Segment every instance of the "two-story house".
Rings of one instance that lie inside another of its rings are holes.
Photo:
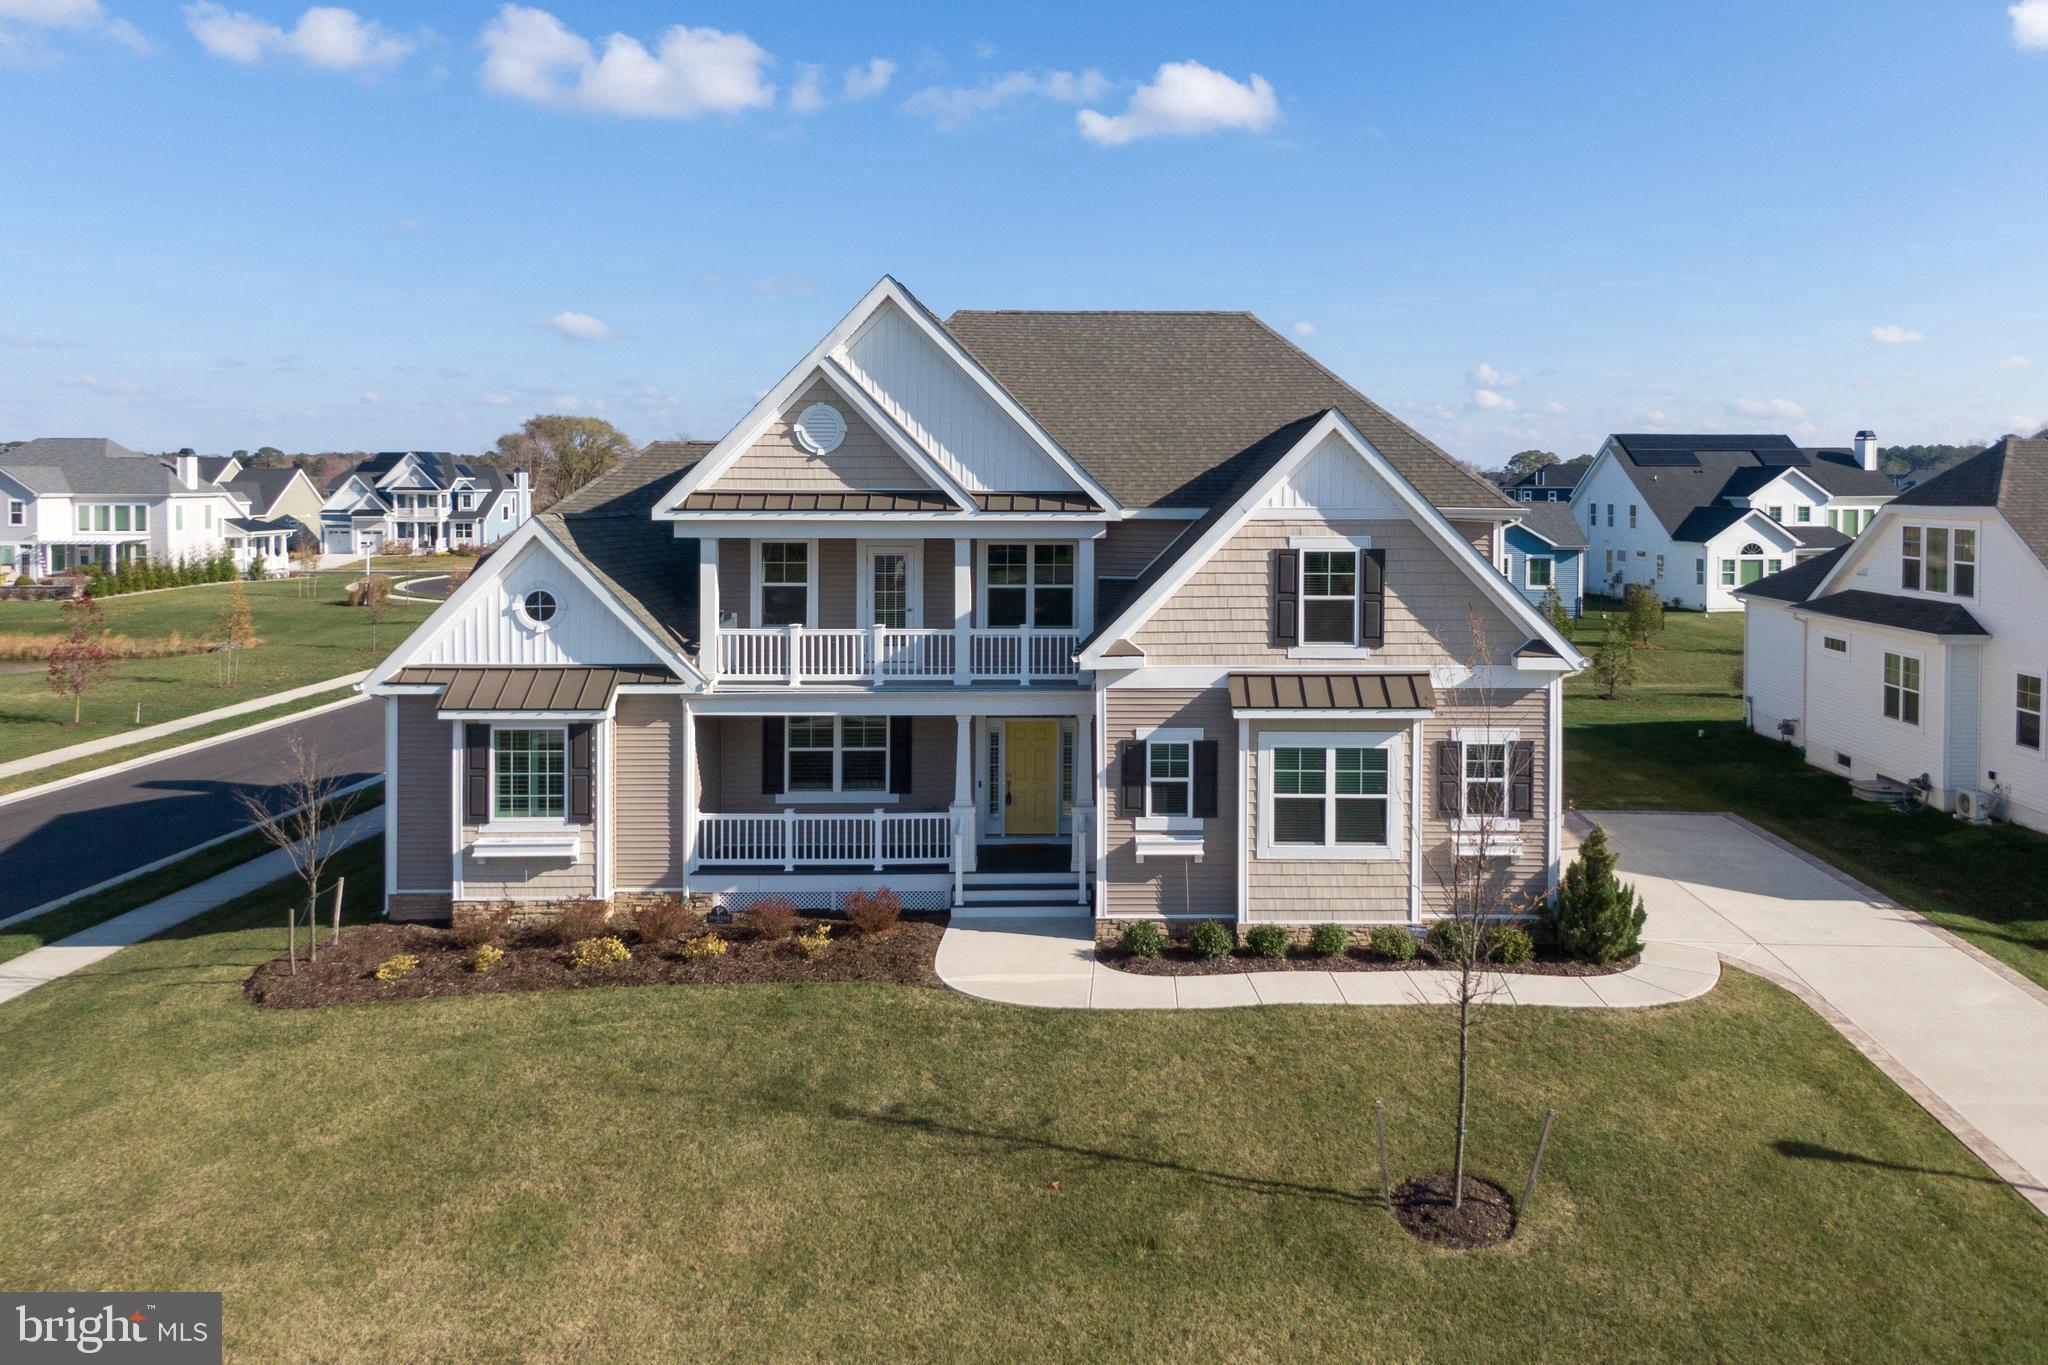
[[[1442,911],[1460,857],[1486,862],[1503,911],[1551,891],[1559,870],[1561,680],[1583,662],[1494,567],[1517,506],[1248,313],[961,312],[942,322],[892,279],[884,279],[718,442],[655,444],[512,535],[363,686],[384,700],[393,821],[386,878],[393,916],[433,918],[479,903],[693,891],[735,908],[774,894],[826,909],[852,890],[889,885],[912,907],[1000,906],[1094,914],[1104,927],[1132,917],[1212,917],[1240,923],[1416,923]]]
[[[1617,434],[1609,436],[1573,492],[1571,504],[1586,538],[1586,590],[1618,597],[1629,584],[1647,584],[1667,603],[1707,611],[1742,609],[1735,589],[1852,539],[1896,491],[1880,469],[1875,434],[1861,431],[1852,450],[1799,447],[1784,435]]]
[[[500,541],[524,524],[533,512],[528,472],[510,472],[441,452],[385,452],[369,457],[335,484],[320,513],[322,548],[331,553],[361,554],[378,552],[386,543],[403,542],[419,553],[435,553],[457,548],[480,548]]]
[[[1927,802],[1979,818],[1985,812],[2048,831],[2048,760],[2043,749],[2043,680],[2048,677],[2048,636],[2040,625],[2041,604],[2048,601],[2048,440],[2011,437],[1886,503],[1854,543],[1743,588],[1746,604],[1744,673],[1748,722],[1757,732],[1801,745],[1808,762],[1855,780],[1916,784],[1924,777]]]
[[[1559,463],[1545,466],[1503,480],[1501,486],[1508,497],[1522,503],[1569,502],[1578,484],[1590,466],[1583,463]]]
[[[237,462],[182,451],[172,456],[145,455],[103,438],[39,438],[0,454],[0,567],[36,577],[97,565],[110,570],[136,559],[177,560],[218,554],[235,534],[234,523],[250,516],[250,503],[218,478],[232,481],[241,471]]]

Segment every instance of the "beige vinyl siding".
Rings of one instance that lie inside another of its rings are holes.
[[[1283,663],[1289,654],[1271,640],[1272,556],[1293,537],[1323,535],[1369,536],[1374,547],[1386,550],[1385,646],[1359,658],[1374,662],[1428,665],[1477,662],[1471,621],[1476,617],[1489,661],[1505,667],[1528,635],[1488,600],[1464,571],[1412,524],[1404,521],[1256,521],[1246,523],[1134,636],[1152,665],[1230,662]]]
[[[595,895],[595,854],[591,826],[578,828],[578,853],[573,864],[560,859],[524,861],[520,860],[478,860],[465,852],[462,896],[463,900],[551,900],[589,897]],[[465,850],[478,834],[476,827],[466,825],[463,834]]]
[[[817,599],[817,623],[820,628],[851,628],[857,625],[860,560],[857,542],[844,539],[818,541],[817,568],[813,576],[812,589]]]
[[[1247,764],[1247,917],[1253,921],[1329,920],[1347,922],[1406,922],[1409,916],[1411,850],[1407,823],[1413,818],[1412,761],[1405,747],[1415,742],[1414,724],[1406,722],[1378,725],[1368,722],[1273,721],[1253,723]],[[1392,857],[1369,861],[1261,858],[1256,854],[1260,815],[1259,736],[1264,732],[1324,732],[1336,734],[1392,728],[1405,730],[1404,749],[1389,781],[1403,812],[1401,825],[1391,831]]]
[[[1422,809],[1422,902],[1425,916],[1449,911],[1453,848],[1450,824],[1436,814],[1435,743],[1452,738],[1458,728],[1514,729],[1522,740],[1534,741],[1533,818],[1520,822],[1521,855],[1504,867],[1494,890],[1503,909],[1521,908],[1530,896],[1541,896],[1547,891],[1548,777],[1552,757],[1548,750],[1548,690],[1537,688],[1516,692],[1496,691],[1488,695],[1473,691],[1443,693],[1433,716],[1424,722]]]
[[[1489,522],[1452,522],[1453,530],[1470,543],[1484,561],[1492,562],[1494,525]]]
[[[1226,688],[1204,690],[1110,689],[1105,694],[1106,721],[1105,746],[1109,773],[1108,810],[1105,820],[1108,856],[1104,869],[1106,910],[1112,917],[1162,916],[1236,919],[1237,803],[1236,721],[1231,716]],[[1145,731],[1163,727],[1199,729],[1205,739],[1218,741],[1218,818],[1204,823],[1204,859],[1170,858],[1139,862],[1135,854],[1135,818],[1143,812],[1127,809],[1118,765],[1122,743]]]
[[[1153,560],[1191,525],[1189,521],[1146,518],[1112,523],[1099,541],[1096,552],[1097,573],[1104,576],[1135,577],[1143,573]]]
[[[733,615],[737,628],[750,628],[753,624],[751,582],[753,571],[753,542],[749,539],[726,538],[719,541],[718,560],[718,608],[721,615]]]
[[[620,696],[614,726],[614,781],[610,796],[615,888],[623,892],[680,888],[685,858],[682,846],[683,754],[683,714],[681,701],[673,696]]]
[[[438,719],[435,697],[399,697],[386,703],[399,708],[396,798],[393,804],[393,823],[398,835],[396,891],[448,891],[451,884],[452,821],[459,796],[453,789],[452,723]]]
[[[953,626],[954,600],[954,553],[952,540],[925,539],[922,546],[923,566],[923,584],[922,623],[925,628],[944,629]]]
[[[816,381],[772,424],[767,432],[708,487],[721,490],[826,492],[919,490],[930,486],[930,481],[911,467],[841,396],[822,381]],[[848,427],[843,442],[829,454],[815,457],[795,442],[794,427],[803,410],[813,403],[825,403],[840,412]]]
[[[735,814],[778,812],[786,808],[807,811],[854,813],[867,808],[858,801],[809,802],[761,792],[761,717],[705,717],[700,720],[699,749],[706,790],[705,811]],[[877,792],[876,805],[892,812],[936,811],[946,809],[953,801],[954,720],[946,716],[918,716],[912,722],[912,792],[895,796]]]

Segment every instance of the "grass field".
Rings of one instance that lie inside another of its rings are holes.
[[[429,613],[431,606],[394,602],[375,633],[364,612],[343,604],[348,574],[317,575],[317,595],[302,598],[298,582],[282,580],[245,584],[260,645],[241,654],[237,683],[222,685],[222,659],[213,653],[118,663],[113,680],[85,696],[82,727],[70,728],[71,702],[49,689],[39,666],[0,674],[0,762],[135,729],[136,706],[141,704],[143,726],[167,721],[373,667]],[[228,585],[206,586],[104,599],[103,608],[110,631],[140,639],[160,639],[176,631],[190,641],[213,639]],[[65,629],[57,604],[0,602],[0,631],[47,634],[54,643]]]
[[[2044,985],[2048,985],[2048,838],[2017,827],[1974,828],[1932,810],[1906,815],[1852,798],[1845,782],[1803,761],[1792,747],[1752,734],[1742,724],[1742,699],[1732,677],[1742,658],[1742,617],[1671,612],[1654,648],[1640,653],[1642,679],[1620,702],[1603,701],[1589,673],[1567,683],[1565,780],[1567,803],[1581,809],[1731,810],[1825,859],[1971,941]],[[1590,616],[1578,624],[1577,643],[1589,653],[1602,637],[1603,623]]]
[[[483,997],[285,1013],[247,1006],[240,981],[282,946],[281,890],[260,894],[0,1008],[9,1084],[0,1098],[0,1179],[14,1212],[0,1247],[0,1282],[20,1288],[156,1287],[223,1291],[229,1359],[1051,1358],[1920,1359],[2026,1356],[2048,1335],[2040,1219],[1802,1005],[1740,972],[1699,1002],[1642,1012],[1495,1011],[1476,1066],[1476,1167],[1518,1194],[1544,1108],[1560,1115],[1527,1226],[1504,1250],[1453,1256],[1410,1242],[1378,1204],[1370,1106],[1385,1099],[1396,1179],[1443,1163],[1450,1040],[1440,1011],[1297,1008],[1151,1014],[1014,1010],[935,990],[861,986],[682,987]],[[380,852],[374,840],[345,856],[357,914],[377,896]]]

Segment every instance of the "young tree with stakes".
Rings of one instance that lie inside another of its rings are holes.
[[[74,714],[69,726],[75,728],[82,724],[82,698],[89,691],[110,679],[114,672],[114,659],[104,643],[107,629],[102,611],[96,599],[89,592],[63,603],[61,608],[67,623],[67,635],[53,647],[48,659],[47,684],[61,696],[68,696],[73,701]]]
[[[338,779],[324,774],[317,749],[301,736],[293,739],[273,803],[262,790],[237,793],[250,824],[273,846],[284,852],[295,876],[304,883],[306,918],[309,934],[309,961],[317,962],[317,903],[321,881],[329,862],[340,850],[340,827],[351,816],[358,797],[355,793],[340,795]],[[288,968],[295,975],[297,904],[287,907]]]
[[[238,578],[230,583],[227,595],[217,618],[217,624],[222,655],[222,686],[234,686],[238,680],[240,652],[257,642],[250,604],[241,582]]]

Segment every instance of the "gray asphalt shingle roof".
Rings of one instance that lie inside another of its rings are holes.
[[[147,496],[168,494],[179,488],[174,471],[161,456],[141,454],[106,438],[39,438],[0,454],[0,468],[38,494],[116,495]]]
[[[698,540],[675,538],[673,524],[651,519],[656,504],[713,446],[709,441],[655,442],[565,499],[537,518],[559,541],[617,595],[624,607],[659,638],[668,640],[692,658],[698,649]]]
[[[1891,496],[1894,487],[1883,473],[1863,470],[1849,451],[1800,448],[1783,434],[1711,434],[1617,433],[1611,438],[1619,453],[1618,463],[1628,473],[1651,512],[1674,540],[1698,544],[1737,520],[1723,500],[1752,495],[1789,467],[1812,479],[1834,496]],[[1695,514],[1708,512],[1717,514],[1694,521]]]
[[[1528,530],[1538,535],[1560,549],[1585,549],[1589,545],[1568,503],[1552,502],[1525,505],[1521,524]]]
[[[2048,438],[2008,436],[1979,454],[1922,483],[1895,499],[1896,506],[1963,507],[1995,507],[2042,563],[2048,564]]]

